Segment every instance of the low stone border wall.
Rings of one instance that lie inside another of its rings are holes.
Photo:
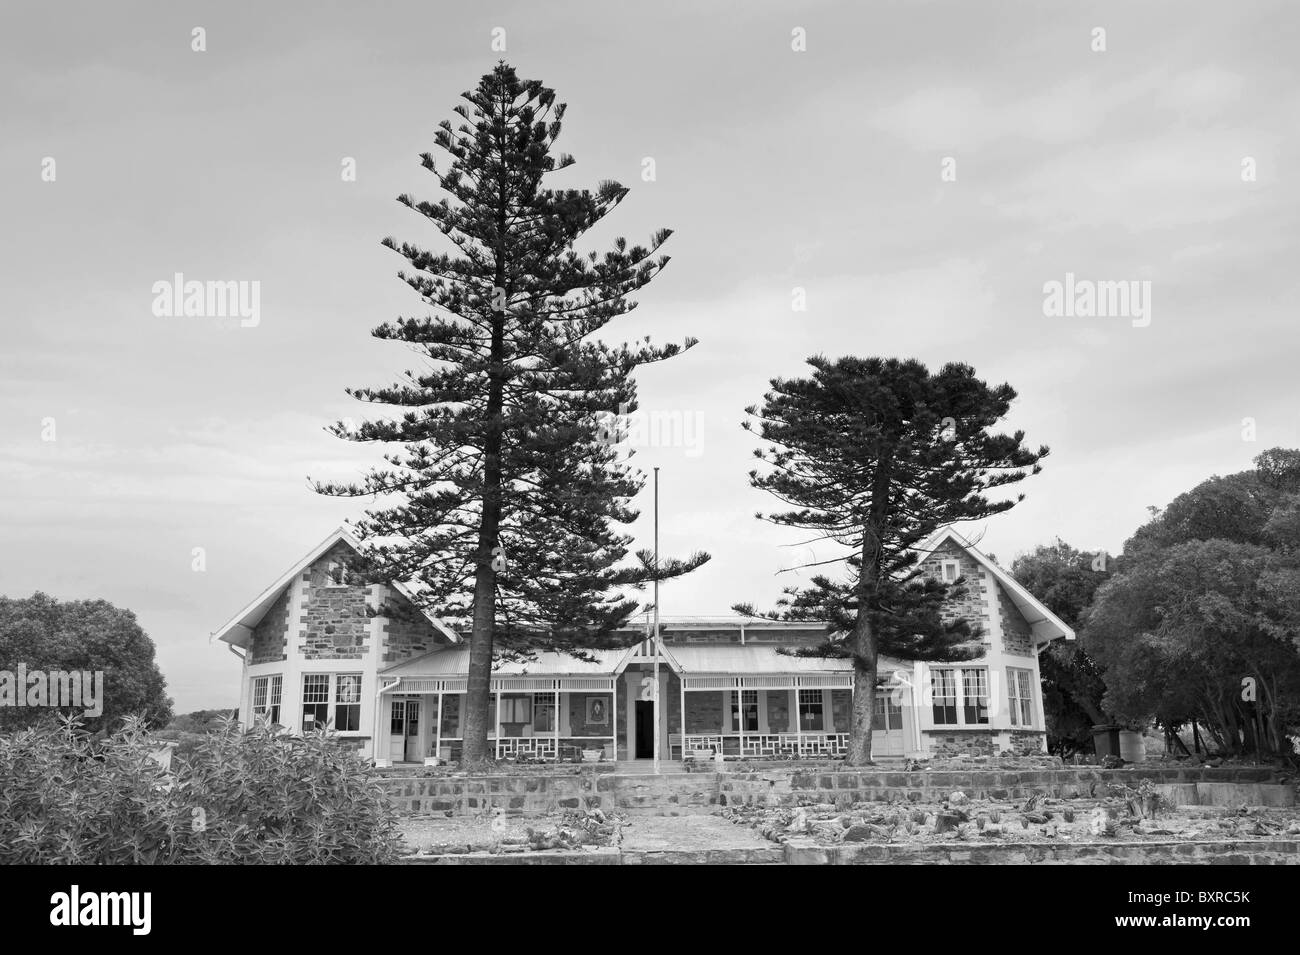
[[[404,865],[535,865],[776,864],[805,865],[1060,864],[1300,865],[1300,840],[1054,843],[976,844],[958,842],[917,846],[867,843],[824,846],[808,840],[792,840],[783,847],[747,849],[625,851],[613,848],[588,851],[558,851],[529,853],[408,856],[399,861]]]
[[[463,776],[385,776],[374,779],[403,813],[477,814],[498,810],[514,814],[544,814],[568,808],[643,809],[672,814],[728,805],[792,805],[800,802],[873,801],[937,802],[959,789],[973,799],[1021,800],[1035,793],[1062,799],[1105,795],[1110,784],[1138,785],[1149,778],[1179,805],[1234,805],[1287,806],[1296,804],[1295,786],[1271,784],[1273,772],[1266,768],[1227,768],[1183,767],[1107,770],[1071,767],[1043,771],[895,772],[876,770],[818,770],[783,768],[741,773],[611,774],[603,771],[564,775],[538,774]]]
[[[1246,865],[1275,864],[1300,865],[1300,840],[1139,842],[1029,843],[990,844],[950,843],[916,846],[885,844],[819,845],[809,840],[792,840],[787,844],[785,862],[795,865],[851,865],[874,864],[907,865],[945,864],[1095,864],[1099,865],[1142,864]]]

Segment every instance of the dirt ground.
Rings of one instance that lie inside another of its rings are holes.
[[[628,851],[652,852],[661,850],[694,851],[717,849],[753,849],[770,847],[773,843],[749,827],[739,826],[718,814],[667,816],[627,812],[612,818],[617,833],[580,847],[586,849],[617,845]],[[528,830],[550,832],[566,825],[566,816],[553,814],[539,817],[408,817],[402,820],[402,832],[410,852],[428,855],[485,851],[507,853],[529,851]]]

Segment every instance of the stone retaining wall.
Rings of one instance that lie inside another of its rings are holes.
[[[1300,864],[1300,841],[1288,840],[1177,842],[1106,842],[1039,844],[1014,843],[979,845],[947,843],[918,846],[899,844],[853,844],[834,846],[820,846],[810,840],[793,840],[786,846],[785,863],[796,865],[834,865],[877,864],[908,865],[943,864],[1083,864],[1106,865],[1131,864],[1186,864],[1205,865]]]
[[[1300,840],[1172,842],[1098,842],[1063,844],[987,844],[951,843],[911,846],[904,844],[851,844],[824,847],[809,840],[793,840],[782,847],[672,851],[632,851],[613,848],[584,851],[407,856],[400,864],[447,865],[613,865],[680,864],[901,865],[958,864],[1089,864],[1096,865],[1145,864],[1225,865],[1300,864]]]
[[[578,775],[530,774],[470,776],[382,776],[375,779],[402,812],[471,815],[500,809],[512,814],[540,814],[569,808],[634,809],[653,810],[670,814],[730,805],[789,805],[801,802],[833,802],[846,796],[855,801],[892,801],[937,802],[959,789],[972,798],[1023,799],[1035,793],[1061,798],[1103,796],[1111,783],[1136,787],[1145,779],[1150,779],[1181,805],[1295,805],[1294,786],[1267,785],[1274,777],[1268,768],[1220,768],[1186,767],[1105,770],[1081,767],[1041,771],[907,772],[805,770],[786,768],[740,773],[679,773],[657,776],[587,771]]]

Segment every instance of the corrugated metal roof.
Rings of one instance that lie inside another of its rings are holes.
[[[851,660],[791,656],[779,653],[776,647],[769,645],[744,645],[700,645],[670,646],[670,651],[686,674],[720,674],[725,675],[778,674],[851,671],[853,667]]]
[[[535,660],[527,662],[499,662],[492,671],[495,676],[611,675],[626,652],[625,650],[593,650],[587,652],[595,659],[591,662],[583,661],[568,654],[548,651],[538,652]],[[462,646],[435,651],[395,665],[380,672],[386,677],[406,676],[411,677],[462,677],[468,675],[469,649]]]
[[[782,654],[772,645],[729,645],[670,645],[665,647],[664,665],[688,674],[740,675],[845,672],[853,670],[850,660],[799,657]],[[539,652],[535,660],[527,663],[499,663],[493,670],[493,676],[613,675],[628,652],[624,650],[593,650],[593,662],[579,660],[565,653]],[[461,646],[435,651],[395,665],[381,672],[386,677],[462,677],[468,674],[469,649]],[[633,662],[646,663],[646,657],[632,657]]]

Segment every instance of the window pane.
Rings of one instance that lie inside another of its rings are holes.
[[[801,729],[807,731],[822,731],[825,725],[823,690],[799,690],[799,712]]]
[[[966,725],[986,724],[989,720],[987,704],[988,700],[986,671],[982,669],[962,669],[963,687],[964,717]]]
[[[936,725],[957,725],[956,671],[951,669],[931,670],[933,697],[932,708],[933,720]]]

